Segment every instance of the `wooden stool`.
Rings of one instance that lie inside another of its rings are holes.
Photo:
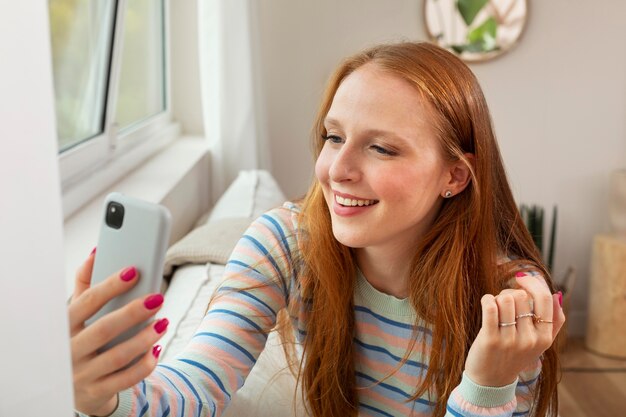
[[[589,310],[586,343],[587,348],[601,354],[621,358],[626,358],[626,238],[620,238],[609,235],[598,235],[594,238],[592,259],[591,278],[589,293]]]

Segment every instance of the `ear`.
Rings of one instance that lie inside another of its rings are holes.
[[[471,173],[474,169],[475,157],[472,153],[465,153],[462,158],[450,164],[447,171],[447,182],[444,189],[441,193],[442,196],[447,197],[455,196],[463,191],[467,186],[471,180]],[[447,191],[450,191],[452,195],[446,196]]]

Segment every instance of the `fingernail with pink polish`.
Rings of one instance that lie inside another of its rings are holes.
[[[94,247],[90,253],[90,256],[94,255],[96,251],[97,247]]]
[[[563,295],[561,291],[558,291],[558,298],[559,304],[562,308],[562,305]]]
[[[160,355],[162,350],[162,347],[159,345],[155,345],[152,350],[152,354],[157,360]]]
[[[162,318],[156,322],[154,326],[154,330],[159,334],[163,333],[167,328],[169,323],[169,320],[166,318]]]
[[[121,279],[126,282],[131,280],[136,277],[137,274],[135,266],[129,267],[123,270],[120,276]]]
[[[527,275],[525,273],[520,271],[521,272],[517,272],[514,276],[518,278],[523,277]]]
[[[154,309],[158,307],[163,303],[164,299],[164,298],[161,294],[157,293],[149,296],[144,300],[144,305],[148,310]]]

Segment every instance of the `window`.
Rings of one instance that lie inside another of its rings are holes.
[[[104,118],[111,45],[114,20],[115,4],[106,0],[85,1],[75,0],[50,0],[51,32],[53,57],[58,140],[60,153],[104,132]]]
[[[160,1],[148,0],[130,0],[127,4],[124,25],[123,45],[118,98],[115,115],[115,122],[122,130],[151,117],[163,111],[165,107],[165,96],[163,24],[163,11]]]
[[[165,144],[164,135],[174,136],[171,122],[168,99],[167,30],[167,0],[49,0],[49,8],[59,154],[63,193],[118,159],[123,159],[131,148],[135,156],[129,170],[143,159],[137,157],[138,149],[145,148],[143,160]]]

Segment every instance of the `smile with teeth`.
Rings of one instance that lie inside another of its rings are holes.
[[[369,206],[374,204],[378,202],[377,200],[365,200],[345,198],[341,197],[342,196],[335,195],[335,201],[339,204],[343,206],[353,207],[360,206]]]

